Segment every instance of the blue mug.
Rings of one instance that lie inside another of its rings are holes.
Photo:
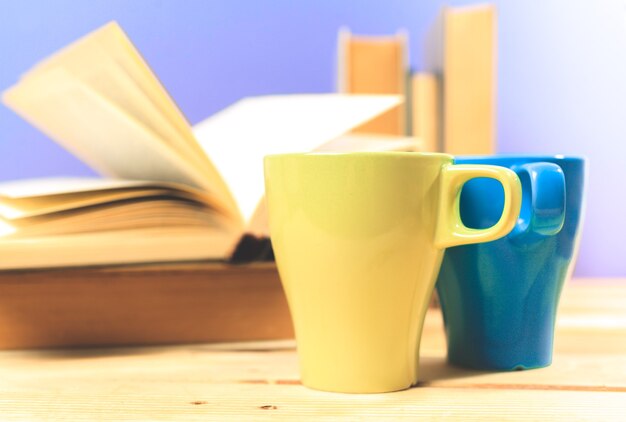
[[[489,156],[485,157],[456,157],[456,164],[486,164],[507,167],[516,172],[522,184],[522,207],[517,224],[507,237],[492,242],[448,248],[445,253],[436,286],[443,313],[448,345],[448,359],[451,364],[475,369],[498,370],[531,369],[550,365],[552,358],[555,318],[562,286],[571,273],[578,246],[583,207],[585,176],[585,160],[573,157]],[[489,227],[498,221],[504,201],[500,185],[492,179],[474,179],[465,184],[461,193],[460,210],[463,223],[468,227],[477,229]]]

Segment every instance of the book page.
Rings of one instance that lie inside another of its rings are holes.
[[[27,238],[36,238],[42,236],[65,235],[83,233],[95,233],[105,231],[142,229],[147,228],[173,228],[196,227],[200,229],[211,227],[215,229],[226,231],[227,224],[221,224],[221,217],[201,204],[183,200],[174,200],[170,197],[157,196],[146,198],[134,199],[112,202],[97,206],[91,206],[50,213],[43,215],[36,215],[13,219],[8,221],[17,231],[14,237]]]
[[[245,220],[250,221],[264,192],[263,157],[270,154],[310,151],[364,123],[399,104],[401,100],[398,96],[323,94],[254,97],[244,99],[208,118],[194,127],[195,135],[206,154],[212,158],[217,168],[230,188]]]
[[[213,208],[210,204],[215,202],[208,198],[206,192],[181,185],[165,183],[110,179],[86,178],[47,178],[43,179],[31,179],[0,183],[0,216],[10,220],[14,219],[46,214],[97,205],[106,205],[112,202],[126,200],[146,200],[150,198],[159,196],[174,199],[183,199],[196,202],[214,210],[224,215],[229,215],[223,210]]]
[[[115,22],[111,22],[66,47],[49,58],[41,62],[23,76],[24,81],[33,76],[60,67],[70,74],[128,113],[151,130],[164,142],[172,147],[172,152],[181,155],[201,172],[205,172],[212,166],[193,137],[190,127],[186,120],[123,31]]]
[[[62,49],[53,55],[39,63],[23,76],[26,77],[61,66],[78,78],[84,80],[100,72],[95,65],[115,64],[124,70],[147,97],[151,100],[173,127],[187,138],[193,138],[189,124],[172,99],[120,26],[115,22],[110,22]],[[113,91],[110,95],[126,95],[120,91]],[[108,89],[116,89],[114,85]],[[195,146],[189,145],[199,151]]]
[[[29,82],[12,88],[5,92],[4,101],[34,125],[103,175],[122,179],[170,182],[190,186],[209,192],[216,208],[230,210],[231,215],[237,214],[233,204],[215,190],[211,182],[193,169],[181,156],[171,153],[170,149],[152,133],[126,113],[60,68],[56,68],[47,72],[29,77]]]
[[[215,259],[227,259],[238,240],[232,233],[211,227],[200,228],[196,227],[168,228],[107,231],[93,233],[31,238],[9,238],[0,242],[0,269],[37,268],[116,264],[185,261]],[[0,218],[0,235],[4,228]]]
[[[51,132],[48,124],[40,119],[41,113],[32,112],[30,104],[37,103],[42,112],[54,113],[53,104],[41,98],[46,91],[49,98],[52,92],[63,96],[54,106],[58,108],[71,107],[70,102],[85,101],[85,91],[90,94],[91,99],[117,110],[117,115],[105,122],[100,120],[101,115],[89,112],[73,116],[75,120],[80,119],[102,133],[102,137],[119,133],[120,126],[125,126],[128,133],[128,120],[141,131],[150,135],[150,143],[141,145],[147,156],[155,155],[147,149],[158,148],[161,155],[167,155],[170,169],[150,162],[151,171],[137,177],[146,180],[164,180],[172,176],[172,181],[212,190],[229,209],[235,215],[238,211],[230,192],[208,157],[204,155],[194,138],[189,125],[182,114],[121,28],[115,22],[111,22],[66,47],[38,64],[23,76],[21,81],[5,93],[4,99],[6,104],[95,169],[107,175],[127,178],[129,171],[129,160],[123,160],[116,166],[108,161],[112,154],[91,154],[87,151],[94,149],[92,145],[84,145],[96,141],[87,136],[62,139]],[[120,151],[125,148],[126,137],[109,136],[106,149]],[[60,92],[53,83],[64,78],[63,87],[70,87],[72,92]],[[77,132],[70,127],[60,131],[58,127],[70,123],[66,121],[56,125],[54,132]],[[135,174],[141,173],[147,167],[139,165],[131,171]],[[78,85],[80,98],[72,97]],[[80,109],[74,108],[73,113],[79,113]],[[116,118],[121,116],[121,121],[117,123]],[[67,97],[67,105],[62,99]]]
[[[66,196],[81,195],[97,196],[98,192],[115,190],[136,185],[143,182],[93,178],[40,178],[4,182],[0,183],[0,217],[9,220],[46,212],[51,208],[65,207],[68,203]]]
[[[118,189],[143,186],[151,182],[115,179],[107,179],[92,177],[53,177],[49,178],[24,179],[2,182],[0,184],[0,195],[12,198],[21,198],[47,196],[54,196],[68,194]]]

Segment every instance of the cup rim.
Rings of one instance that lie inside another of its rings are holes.
[[[542,154],[496,154],[492,155],[454,155],[454,160],[487,160],[510,159],[515,159],[524,160],[528,159],[533,160],[554,160],[559,161],[582,162],[587,161],[587,158],[583,156],[575,156],[559,154],[550,155]]]
[[[408,151],[344,151],[340,152],[326,151],[312,151],[308,152],[295,152],[271,154],[265,155],[264,159],[283,158],[294,157],[292,158],[313,156],[320,157],[324,156],[341,157],[400,157],[423,158],[443,158],[451,160],[455,160],[455,156],[447,153],[428,152]]]

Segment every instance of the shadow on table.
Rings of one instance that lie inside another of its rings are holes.
[[[19,353],[31,359],[59,360],[66,359],[91,359],[107,357],[146,356],[167,352],[171,353],[177,350],[181,353],[230,353],[234,352],[243,353],[276,352],[295,351],[295,340],[274,340],[272,341],[256,341],[221,343],[209,343],[139,346],[104,346],[60,348],[7,351],[7,353]]]
[[[49,360],[80,359],[93,359],[109,357],[123,357],[128,356],[151,355],[161,353],[170,347],[166,346],[148,347],[100,347],[81,347],[58,349],[19,350],[5,352],[7,353],[19,353],[22,357],[35,360]]]
[[[459,379],[478,376],[486,374],[490,372],[462,368],[454,366],[448,363],[446,357],[439,357],[423,356],[420,357],[419,370],[419,381],[418,385],[427,384],[440,380]]]

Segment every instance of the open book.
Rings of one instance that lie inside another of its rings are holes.
[[[416,141],[404,138],[388,140],[344,134],[398,105],[400,98],[393,96],[358,96],[327,94],[271,96],[243,99],[192,128],[117,23],[109,23],[36,65],[2,95],[5,104],[105,177],[101,179],[64,178],[0,183],[0,268],[21,268],[208,259],[257,259],[267,252],[267,223],[263,203],[262,156],[273,153],[315,150],[412,150]]]

